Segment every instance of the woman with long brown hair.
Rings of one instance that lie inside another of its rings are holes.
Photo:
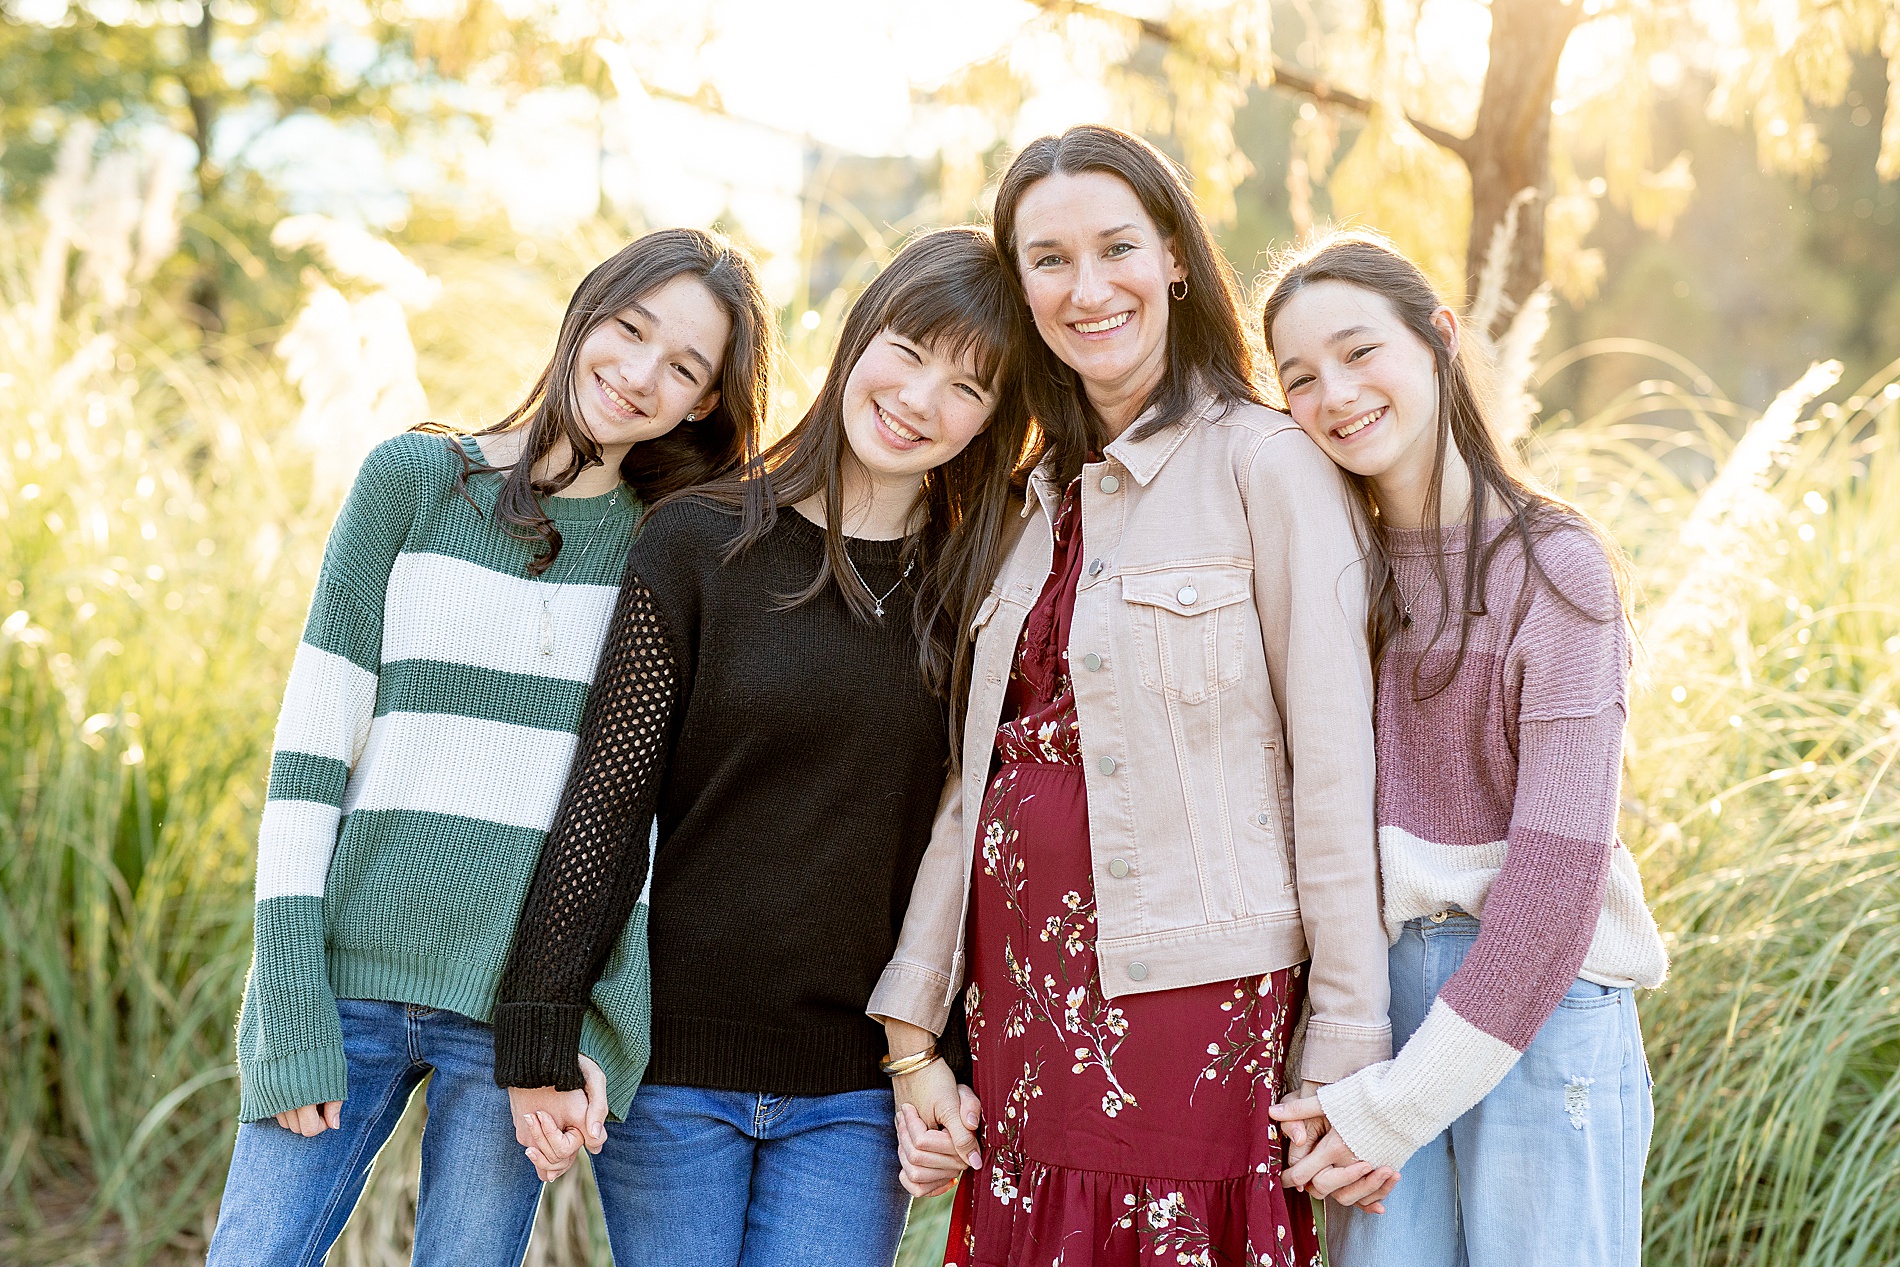
[[[1293,418],[1349,477],[1366,525],[1377,680],[1378,825],[1396,1055],[1273,1115],[1327,1131],[1296,1146],[1285,1180],[1336,1200],[1326,1223],[1331,1261],[1341,1266],[1541,1263],[1631,1267],[1641,1261],[1641,1180],[1652,1122],[1649,1080],[1632,990],[1660,984],[1667,961],[1634,861],[1615,835],[1630,653],[1619,549],[1582,511],[1541,491],[1493,431],[1465,363],[1470,338],[1415,264],[1377,235],[1344,232],[1288,255],[1276,269],[1262,319],[1278,382]],[[1366,1164],[1399,1178],[1379,1218],[1353,1208]]]
[[[914,1193],[941,1190],[966,1163],[984,1167],[959,1193],[947,1261],[988,1267],[1061,1261],[1317,1262],[1310,1203],[1280,1188],[1281,1132],[1268,1115],[1286,1077],[1331,1083],[1390,1055],[1372,816],[1372,686],[1365,644],[1365,587],[1344,481],[1295,423],[1259,403],[1234,282],[1174,165],[1138,137],[1084,126],[1031,143],[1010,165],[996,194],[996,236],[1014,286],[1035,321],[1028,380],[1049,451],[1033,475],[1024,528],[980,610],[959,776],[948,791],[910,899],[901,940],[871,1002],[901,1067],[903,1175]],[[978,1147],[952,1074],[931,1053],[962,990],[984,1134]],[[1311,1009],[1297,1073],[1287,1071],[1289,1037],[1304,1003]]]
[[[719,235],[675,228],[644,235],[590,272],[572,296],[549,362],[519,408],[479,436],[410,431],[368,455],[332,531],[278,723],[257,857],[255,954],[237,1030],[241,1125],[208,1259],[218,1267],[320,1263],[358,1201],[370,1166],[419,1086],[428,1081],[415,1262],[515,1265],[524,1253],[541,1189],[534,1167],[521,1155],[496,1074],[491,1012],[519,910],[557,803],[627,551],[644,503],[743,462],[755,450],[766,406],[772,314],[750,257]],[[646,1040],[644,920],[620,930],[618,964],[585,1012],[589,1082],[598,1101],[623,1111],[638,1082]]]
[[[614,941],[649,876],[648,829],[658,820],[651,874],[652,1049],[644,1086],[593,1162],[617,1262],[702,1264],[890,1263],[909,1203],[895,1176],[894,1103],[879,1064],[883,1035],[862,1011],[892,949],[944,775],[955,664],[967,660],[970,620],[1004,542],[1011,483],[1028,429],[1016,361],[1023,340],[1020,311],[985,230],[932,232],[907,244],[850,308],[825,386],[793,431],[739,475],[691,491],[654,510],[632,552],[570,782],[526,905],[497,1010],[499,1080],[516,1088],[579,1088],[588,1002],[614,974]],[[554,1121],[533,1150],[545,1168],[573,1155]]]

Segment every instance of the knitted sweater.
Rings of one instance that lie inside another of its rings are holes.
[[[639,508],[626,487],[598,498],[552,498],[543,503],[567,541],[544,580],[526,576],[533,544],[516,539],[492,515],[500,477],[475,477],[465,498],[455,489],[460,462],[442,437],[409,433],[383,443],[367,457],[331,535],[280,713],[259,842],[254,957],[238,1027],[242,1121],[348,1096],[346,1065],[336,998],[376,999],[442,1008],[485,1022],[545,832],[553,819]],[[625,1113],[647,1057],[645,919],[628,922],[588,1006],[583,1046],[603,1067],[614,1113]]]
[[[855,616],[834,584],[794,608],[783,601],[809,587],[823,560],[823,531],[789,508],[759,542],[727,561],[738,518],[710,504],[683,500],[656,513],[633,548],[569,789],[536,876],[496,1007],[497,1079],[505,1085],[576,1087],[575,1022],[615,931],[649,872],[648,832],[657,812],[659,847],[652,863],[653,1083],[770,1094],[819,1095],[888,1086],[877,1065],[885,1037],[863,1011],[893,951],[946,774],[948,721],[919,671],[911,586],[901,578],[898,541],[846,540],[849,556],[873,594],[889,594],[882,619]]]
[[[1536,536],[1536,558],[1562,598],[1532,574],[1528,584],[1521,545],[1515,535],[1501,543],[1490,568],[1483,614],[1471,620],[1463,665],[1444,683],[1456,659],[1465,528],[1446,529],[1443,540],[1453,607],[1443,635],[1431,645],[1442,604],[1425,532],[1392,533],[1393,572],[1414,619],[1387,648],[1378,674],[1375,718],[1377,813],[1386,928],[1395,943],[1405,922],[1456,907],[1480,919],[1476,943],[1397,1056],[1320,1090],[1320,1100],[1333,1126],[1361,1160],[1396,1167],[1485,1096],[1510,1070],[1577,977],[1610,987],[1655,987],[1666,975],[1666,952],[1645,903],[1635,863],[1616,835],[1629,651],[1609,564],[1599,543],[1580,527],[1562,526]],[[1510,522],[1487,524],[1489,542]]]

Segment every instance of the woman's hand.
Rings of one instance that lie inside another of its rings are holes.
[[[1322,1083],[1306,1080],[1297,1094],[1270,1107],[1269,1113],[1281,1126],[1288,1143],[1286,1162],[1289,1166],[1297,1163],[1308,1154],[1330,1127],[1317,1098]],[[1300,1110],[1296,1112],[1291,1106],[1300,1102]]]
[[[913,1197],[930,1197],[949,1191],[965,1170],[982,1164],[974,1133],[982,1121],[980,1101],[969,1087],[953,1083],[959,1107],[949,1120],[949,1129],[929,1127],[915,1104],[900,1100],[896,1122],[899,1141],[900,1182]],[[949,1071],[939,1060],[935,1065]]]
[[[511,1111],[518,1139],[542,1182],[551,1182],[571,1168],[582,1147],[598,1155],[606,1139],[604,1125],[608,1112],[604,1075],[597,1064],[584,1054],[579,1057],[584,1084],[582,1089],[562,1092],[550,1087],[508,1089]]]
[[[279,1125],[304,1137],[311,1138],[321,1134],[325,1129],[340,1129],[341,1101],[318,1103],[276,1113],[275,1120]]]
[[[1377,1167],[1356,1157],[1337,1131],[1330,1130],[1316,1093],[1270,1106],[1269,1115],[1285,1126],[1291,1144],[1296,1126],[1312,1137],[1295,1157],[1292,1146],[1281,1179],[1282,1184],[1346,1206],[1357,1206],[1372,1213],[1385,1213],[1383,1201],[1398,1183],[1399,1172],[1389,1167]]]

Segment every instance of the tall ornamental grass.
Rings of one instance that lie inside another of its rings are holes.
[[[49,288],[84,272],[0,232],[0,770],[0,1212],[0,1261],[25,1264],[183,1261],[202,1250],[229,1155],[236,1101],[231,1032],[249,954],[251,867],[274,715],[338,490],[315,475],[283,364],[240,347],[169,352],[141,337],[132,305]],[[1641,1001],[1659,1113],[1648,1188],[1647,1261],[1672,1267],[1900,1262],[1900,884],[1894,761],[1900,749],[1900,389],[1886,374],[1846,395],[1822,366],[1762,415],[1681,386],[1697,376],[1680,368],[1638,384],[1593,417],[1547,419],[1525,442],[1537,469],[1611,525],[1634,557],[1645,591],[1643,685],[1633,696],[1623,827],[1674,955],[1671,981]],[[423,258],[443,279],[443,297],[413,315],[421,380],[439,410],[473,421],[508,403],[495,366],[526,364],[519,340],[549,337],[572,277],[523,272],[511,242],[461,266],[452,251]],[[420,1111],[399,1129],[332,1261],[366,1266],[407,1261]],[[537,1264],[607,1262],[585,1168],[549,1190],[530,1259]],[[934,1262],[946,1213],[942,1200],[919,1208],[903,1262]],[[815,342],[786,378],[796,399],[823,366]],[[1549,378],[1580,356],[1642,352],[1620,344],[1579,350],[1545,367]],[[472,303],[509,311],[460,322]],[[484,325],[505,333],[510,347],[482,343]],[[577,245],[573,273],[600,243]]]

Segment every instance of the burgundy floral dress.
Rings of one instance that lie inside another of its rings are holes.
[[[1299,966],[1242,980],[1104,999],[1095,951],[1095,906],[1078,722],[1066,651],[1083,556],[1078,480],[1058,509],[1053,570],[1022,634],[996,741],[998,763],[979,822],[969,930],[970,982],[965,1000],[975,1087],[984,1107],[983,1170],[967,1175],[957,1191],[945,1261],[958,1267],[1080,1267],[1160,1262],[1235,1267],[1318,1267],[1320,1260],[1309,1200],[1280,1186],[1282,1135],[1269,1116],[1305,984]]]

